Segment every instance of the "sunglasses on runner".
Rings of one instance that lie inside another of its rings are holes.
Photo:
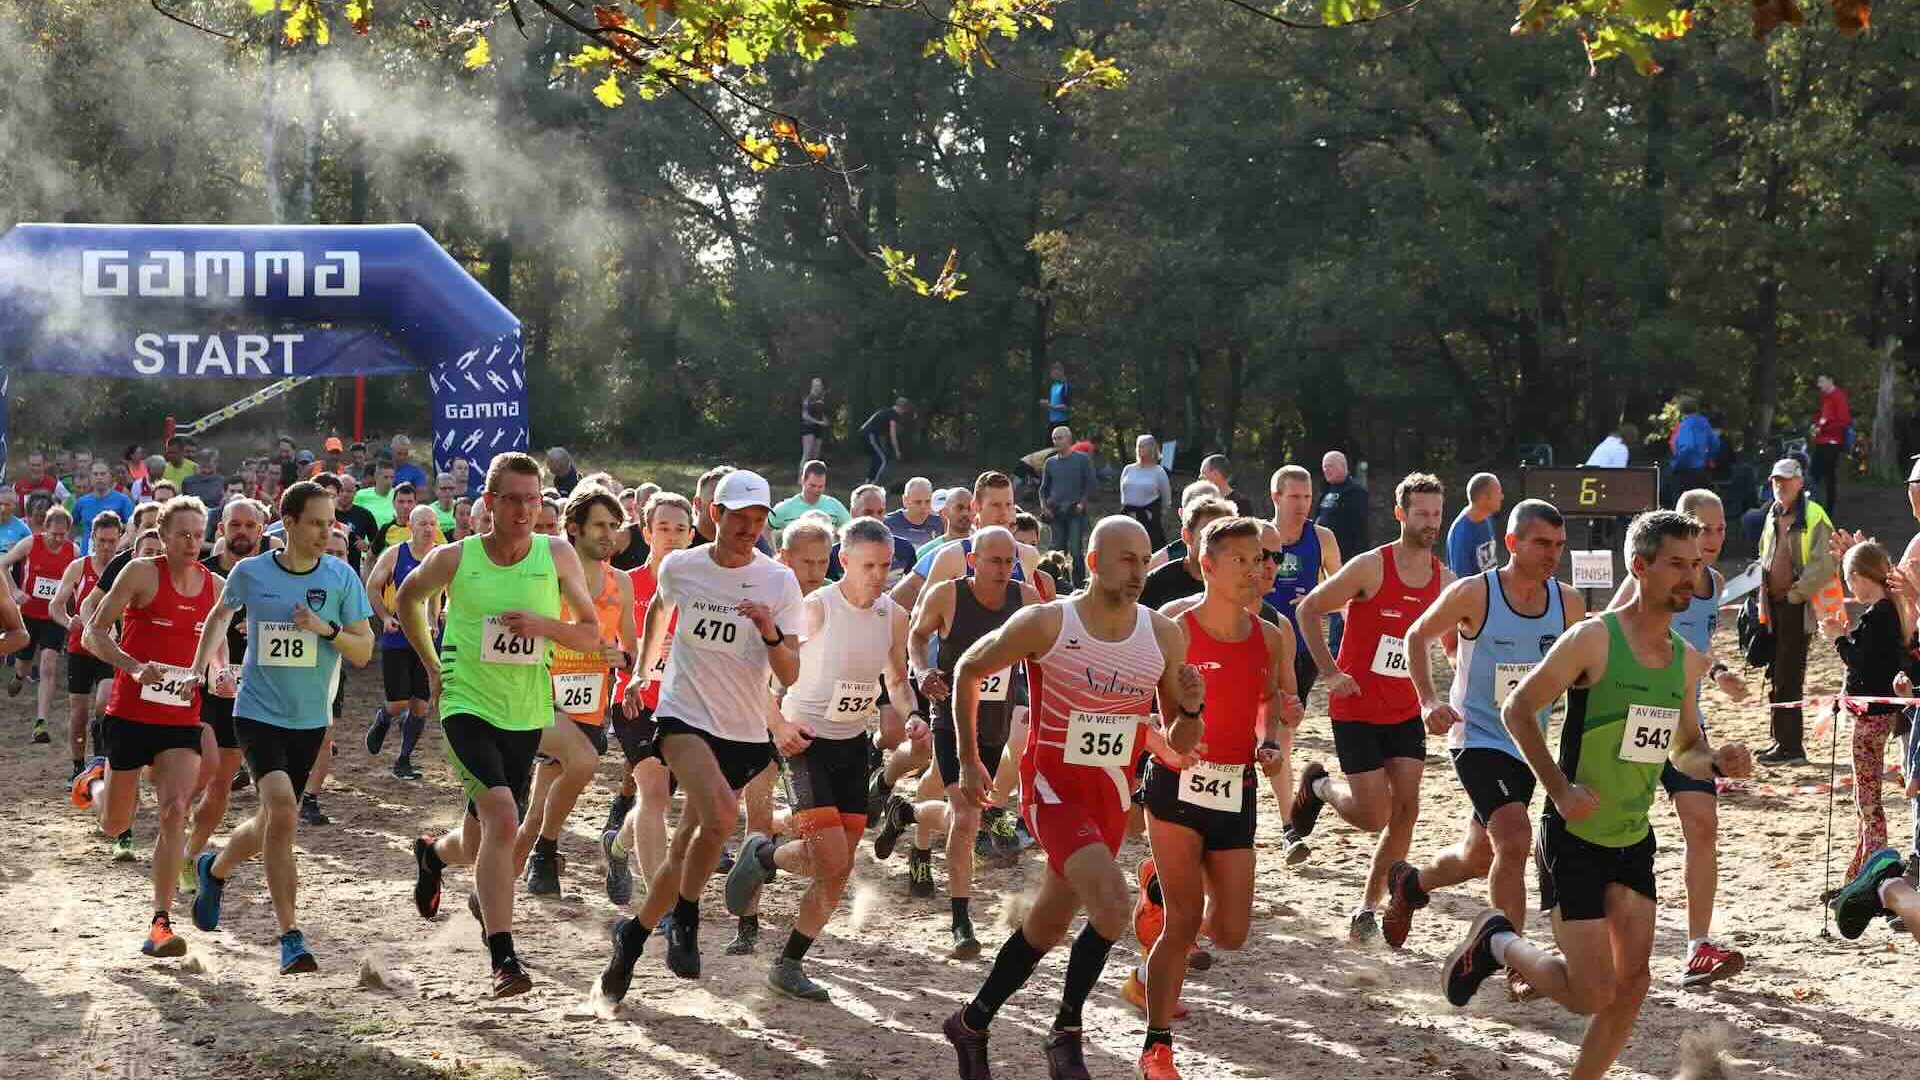
[[[1275,564],[1280,564],[1284,558],[1284,550],[1278,550],[1262,549],[1262,553],[1264,560]]]

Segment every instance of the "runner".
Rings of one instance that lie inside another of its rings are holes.
[[[996,526],[1012,528],[1016,515],[1012,479],[1002,472],[988,471],[978,475],[971,493],[975,528],[980,529]],[[939,549],[921,577],[929,587],[948,579],[964,576],[967,572],[967,556],[971,550],[970,541],[963,539]],[[1013,580],[1032,581],[1041,554],[1036,547],[1016,542],[1018,555]]]
[[[936,555],[949,544],[959,542],[971,535],[975,522],[975,505],[972,492],[964,487],[936,491],[931,502],[942,523],[941,534],[917,547],[915,566],[893,589],[892,596],[895,602],[911,610],[927,583]]]
[[[1244,945],[1250,927],[1255,867],[1254,840],[1258,800],[1254,762],[1280,754],[1279,730],[1298,725],[1302,707],[1286,681],[1292,672],[1291,629],[1248,614],[1248,604],[1258,604],[1264,585],[1261,522],[1247,516],[1211,521],[1195,538],[1205,583],[1201,596],[1172,601],[1162,611],[1185,632],[1189,663],[1203,674],[1207,706],[1203,736],[1192,754],[1150,760],[1144,782],[1151,853],[1139,870],[1140,891],[1133,918],[1135,933],[1146,956],[1143,966],[1130,973],[1121,995],[1131,1002],[1145,999],[1148,1027],[1137,1075],[1148,1080],[1180,1080],[1173,1061],[1171,1028],[1190,954],[1202,930],[1221,948],[1235,951]]]
[[[580,795],[592,780],[598,760],[607,748],[606,718],[614,670],[625,671],[638,645],[631,578],[607,565],[623,518],[617,498],[604,487],[584,481],[575,487],[564,508],[565,530],[581,561],[586,589],[593,598],[598,637],[595,648],[586,652],[557,647],[551,662],[553,708],[557,714],[555,723],[541,734],[541,765],[536,771],[528,809],[515,844],[516,867],[524,860],[527,890],[534,895],[560,895],[561,859],[557,851],[560,832]],[[567,617],[568,606],[562,603],[562,618]]]
[[[73,520],[67,510],[57,505],[50,507],[33,535],[0,556],[0,571],[10,574],[15,563],[22,564],[20,591],[16,595],[31,640],[29,648],[17,654],[13,678],[7,693],[18,696],[30,671],[37,677],[37,709],[31,737],[34,744],[51,743],[45,717],[51,712],[60,655],[64,648],[67,632],[52,617],[49,606],[69,565],[79,556],[76,546],[68,539]]]
[[[1889,846],[1870,855],[1858,873],[1834,895],[1827,905],[1835,912],[1836,925],[1843,937],[1849,940],[1858,939],[1875,915],[1887,915],[1890,929],[1904,928],[1920,941],[1920,892],[1903,876],[1906,866],[1895,849]]]
[[[100,692],[112,671],[85,650],[81,641],[86,619],[80,613],[104,569],[118,551],[125,531],[121,516],[108,509],[93,520],[91,553],[69,564],[49,609],[51,617],[66,629],[69,706],[69,741],[74,777],[85,768],[89,735],[93,720],[104,703],[104,694]]]
[[[1215,521],[1235,516],[1238,511],[1231,502],[1219,497],[1203,497],[1184,504],[1181,513],[1181,539],[1186,548],[1185,556],[1150,572],[1141,596],[1142,605],[1157,610],[1176,600],[1199,595],[1205,588],[1201,573],[1199,537],[1206,527]]]
[[[211,772],[198,790],[192,814],[192,823],[181,870],[180,890],[190,892],[197,888],[193,867],[224,819],[233,787],[232,783],[245,758],[233,718],[239,672],[247,654],[248,628],[244,609],[234,615],[242,622],[226,631],[227,648],[222,661],[230,678],[204,680],[200,697],[200,717],[213,731],[217,750],[211,762],[202,762],[203,773],[211,766]],[[240,561],[261,552],[264,511],[249,498],[230,500],[221,512],[216,553],[200,560],[207,569],[226,579]],[[196,664],[195,670],[204,670],[203,665]]]
[[[200,773],[203,750],[211,751],[212,733],[199,720],[199,677],[191,668],[199,633],[225,582],[197,561],[207,522],[204,505],[192,497],[175,496],[159,512],[159,533],[165,544],[163,555],[129,561],[89,620],[82,637],[88,651],[117,670],[102,728],[105,757],[96,757],[72,783],[74,805],[96,810],[102,831],[115,839],[113,858],[132,858],[131,823],[136,808],[141,771],[150,765],[159,818],[151,868],[154,913],[141,951],[149,956],[166,957],[184,955],[187,944],[171,930],[169,912],[185,847],[189,804]]]
[[[967,577],[950,579],[928,590],[914,614],[908,649],[919,689],[933,705],[932,735],[937,772],[922,783],[919,803],[890,794],[873,847],[876,859],[887,860],[904,829],[915,825],[920,832],[909,856],[909,881],[912,896],[931,894],[931,836],[944,831],[948,890],[952,911],[952,955],[959,960],[977,956],[981,948],[972,924],[970,904],[975,843],[982,824],[981,805],[961,796],[961,762],[954,708],[953,678],[960,657],[978,641],[1001,628],[1020,608],[1042,602],[1033,586],[1011,580],[1017,549],[1007,529],[993,525],[975,534]],[[1026,674],[1017,666],[987,675],[980,686],[972,752],[995,777],[1003,767],[1013,709],[1025,707]]]
[[[1744,953],[1709,938],[1717,893],[1717,783],[1691,778],[1670,764],[1662,770],[1661,781],[1679,821],[1683,837],[1688,944],[1681,984],[1685,987],[1704,986],[1736,975],[1744,969]],[[1746,700],[1747,684],[1730,666],[1714,657],[1712,638],[1717,627],[1720,600],[1725,580],[1715,566],[1726,539],[1725,511],[1719,496],[1704,488],[1682,493],[1675,507],[1700,523],[1699,544],[1703,564],[1687,609],[1673,615],[1672,626],[1693,649],[1709,658],[1708,678],[1735,704]],[[1616,610],[1630,604],[1637,594],[1637,579],[1629,576],[1608,606]],[[1698,702],[1705,744],[1704,697]]]
[[[532,534],[540,504],[540,465],[525,453],[511,452],[494,456],[484,485],[484,502],[493,512],[491,530],[432,551],[402,584],[395,602],[407,639],[426,666],[450,760],[469,798],[461,831],[439,837],[421,836],[414,845],[417,874],[413,900],[422,918],[432,919],[440,908],[442,874],[448,865],[472,864],[496,998],[522,994],[532,987],[515,953],[511,932],[514,874],[513,847],[543,729],[554,723],[548,642],[585,652],[598,647],[599,633],[577,555],[565,542]],[[444,648],[436,646],[429,620],[429,602],[446,591]],[[557,618],[563,599],[574,614],[570,622]]]
[[[1515,927],[1525,928],[1525,868],[1534,842],[1528,816],[1535,781],[1498,712],[1515,685],[1540,662],[1555,641],[1586,614],[1580,594],[1554,579],[1566,547],[1565,520],[1551,504],[1529,498],[1515,507],[1508,519],[1504,542],[1509,558],[1506,566],[1456,580],[1406,631],[1409,658],[1428,657],[1431,644],[1457,636],[1451,694],[1443,700],[1435,691],[1430,665],[1414,663],[1409,672],[1428,734],[1445,735],[1456,776],[1471,805],[1461,840],[1421,868],[1396,860],[1388,872],[1389,900],[1383,921],[1383,937],[1396,950],[1405,944],[1414,912],[1426,906],[1431,892],[1466,881],[1487,878],[1489,903],[1501,909]],[[1544,733],[1551,715],[1551,703],[1534,717]]]
[[[1088,589],[1069,598],[1024,609],[969,649],[957,665],[956,737],[961,757],[961,799],[981,803],[988,778],[977,747],[981,681],[1027,661],[1035,710],[1021,776],[1027,822],[1047,853],[1048,874],[1026,918],[1000,949],[984,986],[969,1003],[946,1018],[942,1032],[957,1051],[960,1080],[990,1080],[987,1028],[1001,1005],[1028,980],[1044,954],[1065,937],[1074,914],[1084,906],[1089,919],[1075,940],[1067,963],[1061,1004],[1044,1045],[1051,1079],[1087,1077],[1082,1051],[1081,1009],[1128,922],[1127,885],[1115,857],[1122,841],[1138,746],[1145,740],[1181,756],[1191,753],[1202,734],[1203,679],[1186,661],[1186,645],[1178,624],[1137,604],[1149,551],[1145,529],[1129,517],[1106,517],[1091,531]],[[1156,690],[1176,715],[1164,737],[1147,723]]]
[[[431,690],[424,663],[409,644],[397,610],[398,589],[439,543],[435,535],[435,508],[415,506],[407,519],[409,534],[406,541],[390,544],[372,565],[365,584],[374,617],[382,628],[380,643],[384,701],[378,707],[363,741],[369,754],[378,755],[396,717],[401,724],[401,745],[391,771],[395,778],[414,781],[421,777],[412,757],[429,717]],[[439,611],[433,611],[429,621],[437,639],[441,620]]]
[[[901,508],[885,515],[886,523],[895,536],[906,540],[917,549],[941,533],[944,527],[942,519],[936,515],[933,500],[934,489],[930,480],[921,475],[908,479],[901,492]]]
[[[783,756],[792,835],[773,839],[756,832],[748,836],[725,883],[728,910],[744,916],[763,887],[782,870],[811,879],[797,909],[787,944],[768,972],[768,985],[793,998],[825,1002],[830,993],[806,975],[801,965],[842,897],[867,820],[867,778],[871,727],[876,719],[882,678],[894,703],[914,701],[906,660],[908,617],[884,592],[895,539],[881,519],[864,517],[851,522],[840,531],[846,577],[807,595],[802,602],[799,678],[783,696],[781,720],[770,729]]]
[[[654,719],[678,617],[668,620],[656,661],[642,673],[620,672],[619,704],[614,726],[628,764],[627,783],[634,789],[614,799],[618,818],[611,816],[602,837],[609,901],[622,906],[631,901],[633,877],[628,861],[629,852],[638,858],[643,882],[651,882],[665,861],[668,847],[666,816],[675,786],[665,762],[651,752],[655,731]],[[629,574],[637,620],[641,620],[656,595],[659,568],[669,554],[686,549],[693,534],[693,506],[683,495],[662,492],[649,499],[641,512],[648,560]]]
[[[1536,857],[1543,910],[1550,911],[1559,957],[1527,941],[1497,908],[1482,911],[1443,969],[1442,988],[1451,1004],[1464,1008],[1486,977],[1503,965],[1517,968],[1524,982],[1577,1014],[1592,1016],[1571,1072],[1572,1080],[1597,1080],[1608,1071],[1628,1039],[1650,982],[1648,969],[1656,918],[1654,839],[1646,814],[1667,763],[1696,778],[1751,775],[1752,757],[1743,745],[1729,742],[1710,752],[1702,741],[1695,687],[1710,664],[1671,629],[1672,617],[1690,606],[1701,566],[1696,520],[1676,512],[1658,511],[1639,515],[1628,529],[1627,550],[1640,593],[1631,604],[1574,626],[1507,696],[1502,720],[1549,798]],[[1571,689],[1557,763],[1536,720],[1539,712]],[[1348,635],[1367,633],[1363,614]]]
[[[1168,563],[1180,561],[1186,557],[1188,550],[1188,543],[1176,536],[1170,543],[1154,552],[1149,561],[1148,570],[1149,574]],[[1203,479],[1187,484],[1182,490],[1180,505],[1182,513],[1187,505],[1203,497],[1225,498],[1219,488],[1211,482]]]
[[[1386,869],[1407,854],[1420,807],[1419,788],[1425,765],[1425,731],[1409,670],[1411,663],[1429,663],[1427,655],[1407,652],[1406,630],[1436,599],[1451,577],[1432,552],[1440,531],[1445,496],[1439,480],[1429,474],[1411,473],[1395,489],[1395,515],[1402,528],[1398,540],[1358,556],[1299,601],[1295,613],[1319,671],[1327,680],[1334,741],[1344,780],[1335,781],[1317,760],[1303,769],[1291,806],[1292,823],[1301,840],[1310,837],[1323,806],[1330,804],[1351,826],[1366,832],[1381,831],[1359,907],[1350,917],[1349,934],[1354,941],[1368,940],[1378,932],[1376,907],[1386,892]],[[1347,624],[1337,663],[1327,644],[1323,617],[1345,607]]]
[[[1296,605],[1321,581],[1337,572],[1342,564],[1342,553],[1332,531],[1308,519],[1314,505],[1311,474],[1302,466],[1288,464],[1270,477],[1270,496],[1274,507],[1273,534],[1263,534],[1263,545],[1272,544],[1265,553],[1273,578],[1264,599],[1287,620],[1295,641],[1294,682],[1297,697],[1304,707],[1319,672],[1298,623]],[[1309,846],[1294,828],[1292,818],[1293,772],[1291,762],[1294,728],[1281,727],[1282,752],[1261,765],[1282,819],[1282,847],[1287,865],[1299,865],[1312,856]]]
[[[309,972],[318,968],[295,917],[297,878],[293,847],[297,824],[298,800],[332,721],[331,698],[341,659],[363,668],[372,655],[371,610],[362,584],[346,561],[324,554],[334,522],[334,501],[324,487],[302,480],[283,491],[279,517],[286,525],[286,549],[248,557],[230,567],[219,602],[211,609],[199,637],[192,670],[217,672],[212,682],[231,693],[234,676],[231,664],[215,667],[230,624],[237,616],[246,619],[246,639],[259,645],[247,649],[230,720],[240,739],[260,799],[257,812],[232,831],[221,851],[198,854],[193,921],[197,929],[211,933],[219,924],[224,890],[233,872],[257,854],[262,857],[279,933],[281,974]],[[208,794],[225,787],[226,777],[217,774]],[[225,521],[231,554],[235,516]]]
[[[698,900],[739,815],[739,792],[770,764],[768,678],[790,686],[799,678],[799,649],[791,637],[801,629],[801,593],[792,571],[753,550],[772,506],[768,484],[754,472],[737,470],[722,477],[709,510],[717,536],[711,545],[669,555],[659,567],[657,594],[647,613],[640,652],[647,666],[661,653],[671,616],[684,609],[692,625],[676,631],[656,718],[655,752],[662,755],[687,797],[666,861],[651,882],[645,903],[615,925],[612,957],[593,990],[599,1000],[616,1004],[624,998],[647,937],[670,912],[666,954],[669,969],[682,979],[699,977]]]

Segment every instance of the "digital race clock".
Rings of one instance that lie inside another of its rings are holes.
[[[1521,487],[1524,498],[1543,499],[1567,516],[1625,516],[1659,508],[1659,469],[1655,467],[1610,468],[1596,467],[1524,467],[1522,471]]]

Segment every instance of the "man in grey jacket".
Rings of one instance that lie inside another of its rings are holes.
[[[1076,583],[1084,579],[1084,563],[1089,524],[1087,504],[1097,482],[1092,460],[1086,453],[1072,450],[1073,436],[1066,426],[1053,428],[1051,439],[1056,452],[1043,466],[1039,493],[1042,506],[1042,517],[1051,523],[1051,541],[1054,549],[1067,552],[1073,563],[1073,575]]]

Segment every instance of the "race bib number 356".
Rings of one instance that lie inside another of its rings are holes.
[[[1076,711],[1070,715],[1063,757],[1064,761],[1071,764],[1099,767],[1123,767],[1131,761],[1135,736],[1143,717],[1121,714],[1095,714]]]
[[[481,646],[481,660],[488,663],[530,666],[543,662],[545,658],[545,639],[536,637],[523,637],[515,634],[499,616],[488,616],[484,619]]]
[[[1666,762],[1682,711],[1678,708],[1637,705],[1630,705],[1624,726],[1619,758],[1624,761],[1649,764]]]
[[[1410,679],[1410,673],[1407,648],[1404,638],[1383,635],[1379,640],[1370,670],[1375,675],[1395,678]]]

